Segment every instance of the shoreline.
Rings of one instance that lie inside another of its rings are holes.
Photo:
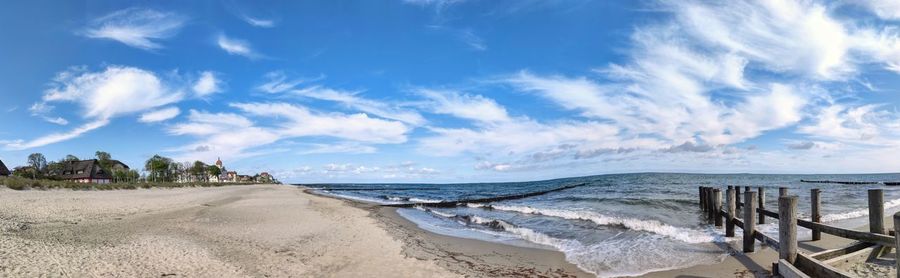
[[[308,194],[342,201],[353,207],[366,210],[373,219],[377,220],[381,227],[396,239],[404,243],[403,254],[417,259],[435,261],[439,265],[453,272],[466,276],[521,277],[596,277],[596,275],[581,269],[576,265],[567,261],[564,253],[556,250],[525,247],[480,240],[443,235],[422,229],[416,224],[401,216],[396,212],[398,208],[316,193],[311,189],[301,186],[297,186]]]

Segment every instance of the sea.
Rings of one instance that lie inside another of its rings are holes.
[[[740,237],[730,238],[724,236],[724,230],[708,224],[699,209],[698,186],[712,186],[724,189],[727,185],[759,187],[766,187],[766,208],[777,212],[778,187],[788,187],[790,195],[799,195],[799,218],[808,219],[810,210],[809,189],[821,188],[822,222],[842,227],[852,228],[867,224],[867,189],[884,188],[886,216],[900,210],[900,186],[886,186],[882,183],[857,185],[825,183],[805,183],[800,180],[867,181],[873,182],[900,181],[900,174],[820,175],[716,174],[639,173],[635,174],[614,174],[527,182],[436,184],[327,184],[305,185],[323,194],[360,201],[382,204],[454,202],[543,191],[573,185],[577,187],[531,197],[493,202],[478,202],[445,208],[422,206],[398,209],[398,213],[424,229],[435,233],[525,247],[557,250],[565,254],[566,260],[599,277],[639,276],[647,273],[721,262],[734,250],[724,247],[733,241],[740,241]],[[757,227],[763,232],[777,238],[777,220],[771,219],[769,223]],[[811,235],[809,230],[798,227],[799,240],[808,239]]]

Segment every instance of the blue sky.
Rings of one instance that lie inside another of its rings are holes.
[[[30,152],[41,152],[53,161],[68,154],[90,158],[95,150],[105,150],[136,168],[155,153],[183,161],[224,159],[227,168],[246,173],[268,171],[289,182],[460,182],[528,180],[608,173],[658,171],[784,173],[826,173],[897,172],[900,168],[900,95],[900,6],[890,0],[804,1],[559,1],[399,0],[395,1],[187,2],[13,2],[0,11],[0,92],[0,113],[6,125],[0,130],[0,159],[10,165],[22,165]]]

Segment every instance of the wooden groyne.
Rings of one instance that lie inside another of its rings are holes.
[[[858,185],[863,185],[878,184],[882,182],[860,181],[843,181],[821,180],[805,180],[801,179],[800,181],[804,183],[824,183],[837,184]],[[884,182],[886,185],[892,182]],[[897,183],[900,184],[900,182]]]
[[[415,203],[393,204],[383,205],[390,207],[414,207],[418,206],[431,207],[454,207],[468,204],[469,203],[484,203],[501,201],[519,199],[537,196],[559,191],[565,190],[585,185],[587,183],[580,183],[547,190],[528,193],[503,196],[486,198],[471,199],[463,200],[426,203]]]
[[[735,226],[743,227],[743,252],[754,252],[756,240],[779,251],[779,260],[773,263],[773,273],[785,277],[854,277],[849,274],[829,264],[854,256],[865,249],[871,248],[869,258],[876,258],[883,254],[887,248],[900,248],[900,233],[893,232],[900,229],[900,212],[894,215],[894,231],[888,231],[884,223],[884,194],[882,189],[868,189],[869,232],[846,229],[821,223],[820,189],[811,189],[810,193],[811,211],[811,220],[798,219],[797,214],[798,196],[789,194],[787,188],[779,187],[778,210],[773,212],[764,208],[765,188],[757,186],[757,191],[751,191],[750,187],[744,187],[743,202],[739,199],[740,186],[728,186],[725,190],[725,204],[722,205],[721,188],[699,187],[700,206],[709,223],[720,227],[724,224],[726,237],[735,237]],[[857,241],[848,246],[809,254],[798,252],[797,226],[812,230],[812,240],[820,240],[823,233]],[[778,238],[773,238],[756,230],[755,223],[764,223],[767,217],[779,220]],[[895,259],[898,269],[900,269],[900,260]]]

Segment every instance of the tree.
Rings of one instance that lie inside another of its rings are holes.
[[[38,173],[42,173],[46,169],[47,165],[47,161],[43,154],[39,153],[33,153],[28,156],[28,163],[32,168],[32,178],[36,180]]]
[[[212,165],[211,165],[207,167],[207,172],[209,176],[215,176],[217,177],[221,175],[221,170],[218,166]]]
[[[95,156],[99,163],[102,169],[109,173],[111,172],[112,163],[112,159],[111,155],[107,152],[101,151],[95,151]]]
[[[79,158],[73,155],[69,154],[70,155],[66,155],[65,158],[61,159],[60,162],[65,162],[76,161],[80,160]]]
[[[206,164],[200,161],[195,161],[193,165],[190,170],[190,173],[199,180],[203,180],[207,169]]]
[[[155,155],[149,159],[145,163],[145,170],[149,172],[149,178],[154,181],[169,181],[171,177],[170,172],[170,165],[174,162],[169,158],[158,155]]]

